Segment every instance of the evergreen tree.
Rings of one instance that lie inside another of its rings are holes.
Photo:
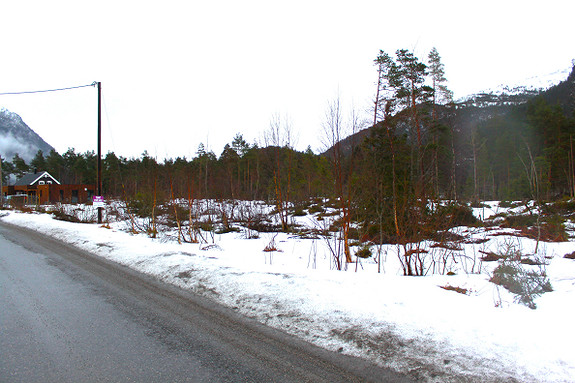
[[[422,144],[422,130],[420,114],[418,108],[419,104],[425,103],[429,100],[431,93],[431,88],[425,85],[426,65],[419,60],[413,53],[405,49],[396,51],[396,63],[391,68],[389,74],[389,82],[395,91],[395,100],[400,106],[409,110],[411,135],[416,137],[416,149],[412,158],[412,162],[418,164],[413,174],[417,174],[417,181],[419,198],[422,203],[425,199],[425,181],[424,156]]]
[[[418,104],[428,101],[431,93],[431,89],[425,85],[426,65],[419,60],[413,53],[404,49],[396,51],[396,64],[392,66],[389,73],[390,81],[390,85],[395,88],[395,97],[397,102],[404,107],[411,109],[412,121],[417,133],[417,141],[418,147],[421,147],[422,142],[420,121],[417,109]]]
[[[47,171],[59,181],[62,182],[62,172],[63,174],[64,161],[61,155],[52,149],[46,158],[46,162],[45,169]]]
[[[205,155],[206,153],[205,148],[203,143],[200,143],[196,152],[196,156],[199,157],[201,157]]]
[[[239,133],[237,133],[233,140],[231,144],[231,148],[236,152],[239,157],[244,157],[245,154],[249,151],[250,147],[248,143],[244,140],[243,136]]]
[[[447,88],[444,67],[437,49],[433,47],[428,56],[428,73],[432,83],[431,87],[432,89],[433,105],[443,104],[451,102],[453,97],[453,92]]]
[[[373,63],[378,67],[378,80],[375,101],[373,126],[378,122],[385,119],[391,112],[392,101],[394,96],[392,89],[389,83],[390,79],[389,74],[395,64],[391,56],[382,50],[380,50],[379,54]]]
[[[10,176],[14,174],[15,173],[14,168],[14,166],[12,162],[6,160],[0,156],[2,171],[2,182],[4,186],[8,185],[8,181],[10,180]]]
[[[119,158],[112,152],[108,152],[102,162],[102,167],[103,171],[102,173],[104,194],[108,194],[114,196],[122,196],[122,188],[124,179],[122,175],[122,170],[126,165],[125,159]]]
[[[34,171],[38,171],[38,172],[47,170],[46,167],[46,160],[42,151],[43,150],[38,150],[38,151],[35,156],[32,160],[30,164],[31,169]]]
[[[569,162],[573,152],[571,142],[575,133],[574,125],[565,115],[562,108],[558,105],[550,105],[541,97],[537,97],[528,103],[527,108],[527,120],[533,128],[535,139],[533,145],[534,156],[539,156],[546,165],[545,171],[542,175],[541,180],[550,187],[549,192],[559,195],[570,194],[570,181],[573,177],[569,170]]]
[[[12,164],[14,168],[14,173],[18,179],[24,175],[24,174],[29,172],[30,170],[24,159],[23,159],[16,153],[12,159]]]
[[[79,154],[76,153],[74,148],[70,148],[62,155],[65,172],[62,176],[61,182],[66,183],[70,183],[74,184],[79,183],[79,175],[75,172],[74,167],[78,160]]]

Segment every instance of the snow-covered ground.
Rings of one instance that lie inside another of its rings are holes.
[[[348,264],[345,271],[336,271],[327,240],[320,238],[304,238],[284,233],[261,233],[253,240],[245,230],[223,234],[205,235],[207,242],[199,244],[177,243],[174,234],[153,239],[144,234],[129,234],[127,221],[111,222],[109,227],[58,221],[48,214],[1,211],[3,221],[39,231],[96,254],[210,298],[271,326],[279,328],[325,348],[369,359],[378,364],[408,373],[416,380],[434,382],[515,382],[575,382],[575,332],[573,328],[575,293],[575,261],[562,256],[575,250],[574,242],[539,243],[538,256],[547,261],[546,272],[554,290],[535,299],[537,309],[533,310],[519,303],[513,294],[489,281],[497,262],[482,262],[479,258],[489,251],[497,252],[506,247],[528,254],[534,253],[535,241],[484,229],[461,227],[454,230],[470,239],[460,249],[450,250],[426,246],[426,263],[444,271],[423,277],[403,277],[397,246],[382,246],[379,254],[373,246],[374,257]],[[492,208],[476,209],[474,214],[486,218],[498,212],[497,203],[491,203]],[[312,215],[296,218],[300,223],[317,227],[318,223]],[[449,286],[465,289],[465,294],[443,288]],[[277,251],[263,251],[269,244],[275,244]],[[456,275],[445,275],[450,270]]]

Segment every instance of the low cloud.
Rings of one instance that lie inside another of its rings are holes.
[[[19,139],[10,134],[0,136],[0,154],[2,158],[9,161],[17,154],[22,158],[28,163],[34,158],[38,150],[37,148],[19,140]]]

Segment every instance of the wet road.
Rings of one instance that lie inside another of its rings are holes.
[[[367,381],[402,382],[406,379],[361,360],[326,351],[245,318],[208,300],[158,282],[153,279],[27,230],[12,227],[0,222],[0,382],[292,382],[352,382]]]

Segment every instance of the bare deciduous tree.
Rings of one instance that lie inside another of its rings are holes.
[[[282,118],[279,114],[275,114],[271,119],[269,129],[264,132],[264,141],[266,146],[271,146],[275,148],[274,185],[276,201],[276,206],[282,227],[282,231],[287,231],[289,227],[288,216],[288,208],[290,200],[292,161],[292,153],[294,142],[293,130],[290,120],[286,117]],[[282,161],[282,152],[285,149],[287,156],[286,162]]]
[[[352,162],[353,158],[353,134],[359,131],[362,124],[356,111],[352,109],[349,119],[346,122],[343,116],[340,96],[328,103],[323,126],[323,139],[324,145],[330,154],[330,158],[335,182],[334,189],[334,193],[340,204],[342,218],[341,231],[341,235],[343,242],[343,253],[346,263],[351,263],[352,259],[349,244],[349,233],[351,222],[350,210],[352,197],[349,185],[350,173],[353,166]],[[345,159],[342,146],[342,141],[346,135],[351,136],[351,143],[349,148],[346,148],[349,152],[347,167],[343,164]],[[337,266],[340,270],[344,267],[340,261]]]

